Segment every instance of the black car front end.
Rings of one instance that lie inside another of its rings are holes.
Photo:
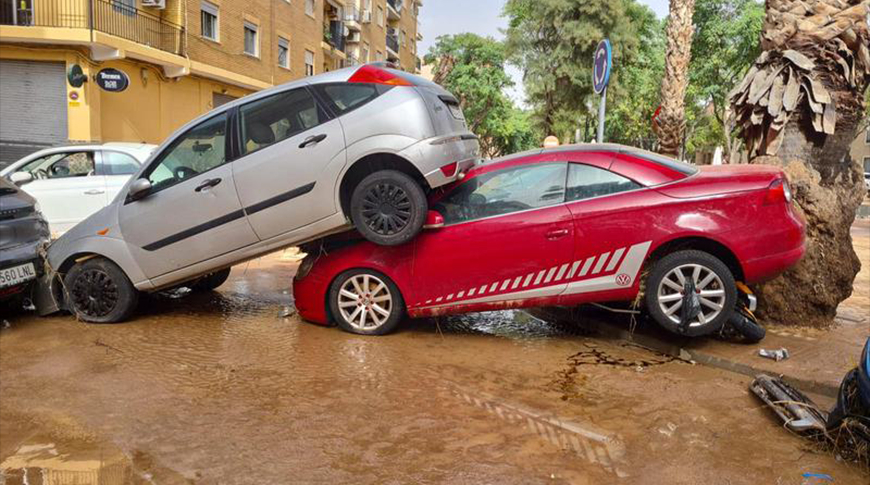
[[[42,254],[50,239],[49,226],[39,210],[36,200],[5,179],[0,178],[0,300],[7,300],[27,295],[32,284],[43,273]]]

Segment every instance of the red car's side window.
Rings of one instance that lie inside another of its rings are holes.
[[[447,225],[555,205],[565,202],[565,187],[567,163],[547,163],[515,167],[489,173],[473,178],[458,186],[449,194],[436,203],[433,208],[444,216]]]
[[[610,171],[588,165],[577,163],[571,163],[569,168],[566,197],[567,202],[575,201],[619,193],[642,188],[641,185],[627,178]]]

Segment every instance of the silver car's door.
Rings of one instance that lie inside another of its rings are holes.
[[[177,138],[151,163],[142,176],[150,180],[153,190],[145,197],[136,201],[120,200],[119,218],[122,234],[146,277],[153,278],[226,253],[258,241],[244,216],[236,190],[231,167],[227,162],[229,152],[227,143],[228,113],[222,113],[199,123]]]
[[[255,232],[263,240],[295,230],[334,214],[339,210],[335,202],[336,180],[346,162],[344,134],[339,121],[329,117],[308,89],[303,87],[256,100],[239,107],[237,126],[240,158],[233,163],[233,170],[242,205]]]

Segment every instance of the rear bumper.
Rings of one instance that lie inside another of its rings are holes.
[[[400,155],[412,161],[422,173],[431,188],[439,187],[453,182],[458,179],[460,174],[471,168],[480,158],[480,145],[477,137],[470,133],[461,133],[452,135],[432,138],[419,142],[404,150]],[[442,172],[441,168],[455,162],[459,165],[454,173],[446,174]]]
[[[806,244],[803,240],[800,245],[793,249],[775,254],[747,261],[744,266],[744,275],[747,284],[755,284],[772,279],[798,263],[806,252]]]

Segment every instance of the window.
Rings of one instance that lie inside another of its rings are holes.
[[[639,184],[610,171],[588,165],[571,163],[569,168],[566,200],[570,202],[618,193],[641,188]]]
[[[866,131],[865,138],[865,143],[870,144],[870,127],[868,127]]]
[[[290,69],[289,51],[289,41],[283,38],[279,37],[278,40],[278,65],[285,68]]]
[[[331,107],[337,114],[341,115],[349,112],[373,100],[386,91],[379,91],[378,85],[370,84],[356,84],[343,83],[339,84],[320,84],[315,86],[322,99],[326,99],[332,106]]]
[[[360,62],[364,64],[369,62],[369,58],[370,46],[368,42],[364,42],[362,47],[361,50],[360,58]]]
[[[305,53],[305,76],[313,76],[315,73],[315,55],[313,52],[306,50]]]
[[[376,51],[376,61],[382,61],[384,60],[384,56],[383,52],[379,51]]]
[[[244,22],[244,53],[255,57],[259,57],[258,27],[250,22]]]
[[[314,17],[315,13],[315,0],[305,0],[305,13],[310,16]]]
[[[215,41],[219,41],[219,24],[218,17],[219,11],[218,6],[204,0],[201,4],[201,37]]]
[[[382,6],[378,6],[377,9],[377,22],[378,26],[383,27],[384,27],[384,9]]]
[[[326,118],[307,89],[297,89],[277,94],[244,105],[239,109],[243,154],[248,154],[284,140],[321,124]]]
[[[463,222],[564,203],[567,163],[551,163],[526,166],[488,173],[472,179],[456,187],[454,191],[435,204],[433,208],[443,215],[447,224]]]
[[[192,177],[220,166],[226,162],[226,129],[227,113],[222,113],[199,124],[180,136],[161,154],[158,162],[153,167],[146,176],[152,185],[152,192],[156,192],[172,186]]]
[[[863,160],[863,166],[865,174],[865,179],[867,179],[866,174],[870,173],[870,157],[865,157]]]
[[[95,174],[95,168],[93,154],[92,152],[66,152],[48,155],[34,160],[21,167],[18,171],[30,173],[35,179],[52,179],[76,177],[81,177]]]
[[[101,175],[131,175],[135,173],[139,170],[140,165],[138,161],[130,155],[123,153],[111,151],[102,151],[102,158]]]
[[[121,13],[128,16],[135,16],[137,13],[136,4],[136,0],[110,0],[114,11]]]
[[[406,34],[404,30],[400,30],[399,40],[399,44],[400,46],[405,45],[406,39]]]

